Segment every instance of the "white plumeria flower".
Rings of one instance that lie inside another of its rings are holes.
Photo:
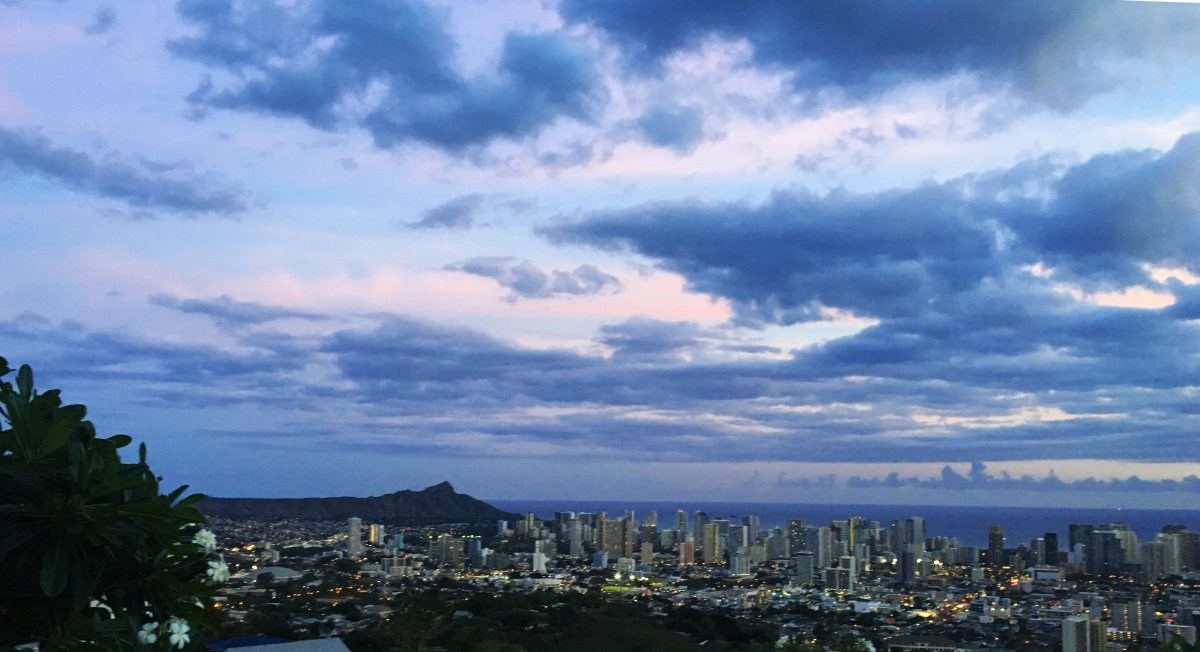
[[[222,583],[228,580],[230,576],[229,568],[222,557],[215,560],[207,561],[208,569],[206,573],[215,583]]]
[[[152,645],[157,641],[160,624],[156,622],[151,622],[143,625],[137,634],[137,639],[141,644]]]
[[[169,624],[169,637],[168,642],[172,645],[180,649],[186,646],[190,640],[189,632],[190,628],[186,621],[176,617],[171,617]]]
[[[103,609],[107,611],[109,618],[116,617],[111,607],[99,600],[93,599],[90,602],[89,607],[92,608]]]
[[[193,537],[192,542],[197,545],[202,546],[206,552],[212,552],[216,550],[217,542],[215,535],[212,531],[205,529],[200,529]]]

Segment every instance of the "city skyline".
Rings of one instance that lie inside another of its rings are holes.
[[[65,401],[86,404],[100,433],[124,432],[149,445],[151,464],[171,482],[218,496],[372,495],[447,481],[482,499],[579,498],[1184,508],[1199,496],[1200,276],[1200,5],[1179,3],[1085,2],[766,4],[752,7],[537,0],[504,2],[189,0],[166,3],[0,1],[0,224],[5,225],[5,283],[0,283],[0,356],[33,367],[41,389],[63,387]]]

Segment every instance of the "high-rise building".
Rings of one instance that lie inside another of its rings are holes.
[[[385,532],[385,525],[374,523],[369,526],[369,540],[372,545],[378,546],[382,546],[384,542]]]
[[[839,557],[839,568],[847,569],[853,579],[857,577],[857,558],[850,555]]]
[[[749,536],[749,530],[748,526],[742,525],[730,525],[726,540],[726,547],[730,550],[748,546],[752,540]]]
[[[818,528],[817,539],[816,560],[819,568],[827,568],[833,563],[833,534],[831,528],[825,527]]]
[[[1141,554],[1146,580],[1152,581],[1168,575],[1169,551],[1166,543],[1160,540],[1141,543]]]
[[[1158,629],[1157,638],[1159,642],[1165,643],[1170,642],[1176,638],[1181,638],[1185,644],[1194,645],[1197,641],[1197,628],[1194,626],[1163,623],[1158,625]]]
[[[805,541],[805,524],[803,520],[795,519],[791,519],[787,521],[787,535],[789,544],[789,548],[793,553],[803,550],[808,550]]]
[[[1108,530],[1113,532],[1118,541],[1122,551],[1122,557],[1123,563],[1140,563],[1140,557],[1139,543],[1137,535],[1127,524],[1116,522],[1109,524]]]
[[[654,557],[653,544],[649,542],[646,542],[641,544],[639,557],[642,564],[652,564]]]
[[[1195,571],[1200,567],[1200,534],[1190,532],[1185,525],[1166,525],[1161,528],[1162,533],[1179,535],[1180,559],[1181,568],[1182,572]]]
[[[994,567],[999,567],[1005,565],[1006,561],[1005,556],[1005,538],[1003,526],[995,525],[991,525],[988,530],[988,564]]]
[[[603,527],[603,535],[601,549],[608,554],[609,559],[614,559],[626,556],[632,556],[625,554],[625,544],[626,538],[625,533],[627,520],[623,518],[618,520],[606,521]]]
[[[751,564],[749,555],[746,547],[741,547],[736,549],[732,549],[729,556],[729,566],[731,574],[740,576],[745,575],[749,575],[751,571]]]
[[[358,517],[352,517],[348,519],[348,539],[347,554],[349,558],[354,559],[361,557],[363,553],[362,538],[362,520]]]
[[[720,527],[718,523],[709,523],[704,526],[704,534],[701,552],[701,557],[702,563],[709,564],[714,564],[719,562],[722,557],[724,540],[720,532]]]
[[[1091,531],[1095,528],[1091,523],[1072,523],[1068,525],[1068,543],[1069,549],[1074,550],[1077,544],[1088,544]]]
[[[690,541],[684,541],[679,544],[679,565],[683,567],[692,565],[694,562],[694,543]]]
[[[783,559],[789,557],[792,552],[786,531],[783,528],[777,527],[771,530],[767,539],[767,556],[771,559]]]
[[[910,551],[917,555],[923,554],[925,550],[925,519],[921,517],[911,517],[904,520],[902,543],[905,549]]]
[[[608,554],[603,551],[596,551],[592,557],[592,567],[600,569],[606,568],[608,564]]]
[[[639,532],[635,518],[632,515],[624,519],[625,523],[623,552],[623,556],[632,558],[639,539]]]
[[[807,551],[803,551],[795,554],[794,584],[805,586],[813,584],[815,576],[814,571],[814,553]]]
[[[604,527],[607,522],[606,512],[598,512],[593,514],[592,533],[593,535],[591,539],[592,545],[597,549],[603,549],[604,543]]]
[[[1136,601],[1125,603],[1115,603],[1110,606],[1110,619],[1113,627],[1122,631],[1133,632],[1137,632],[1141,631],[1144,618],[1144,608],[1141,602]]]
[[[1059,540],[1057,532],[1046,532],[1043,537],[1044,564],[1057,566],[1059,562]]]
[[[583,528],[580,518],[572,518],[567,523],[566,528],[569,551],[568,554],[574,558],[579,558],[583,556]]]
[[[531,567],[533,573],[547,574],[547,556],[541,552],[535,552],[532,554]]]
[[[694,541],[697,551],[701,552],[701,558],[703,562],[704,537],[708,520],[708,515],[702,511],[697,511],[695,514],[693,524]]]
[[[434,557],[434,561],[443,566],[451,568],[460,568],[464,565],[465,548],[463,539],[454,537],[449,534],[442,534],[434,543],[433,547]]]
[[[756,541],[759,537],[760,529],[760,520],[758,516],[751,515],[742,518],[742,523],[747,529],[748,542]]]
[[[917,555],[910,550],[905,550],[897,554],[897,558],[896,581],[906,585],[913,583],[917,577]]]
[[[1088,616],[1079,615],[1066,617],[1062,621],[1062,632],[1061,636],[1062,652],[1088,652]]]
[[[1091,574],[1106,575],[1118,572],[1124,561],[1124,556],[1120,541],[1115,532],[1107,530],[1092,530],[1089,534],[1089,539],[1085,551],[1085,564],[1087,572]]]
[[[682,541],[686,538],[686,534],[689,532],[688,527],[688,516],[686,511],[682,509],[678,509],[676,515],[676,524],[675,529],[677,533],[677,540]]]
[[[651,510],[648,515],[643,524],[644,525],[656,528],[658,527],[658,516],[657,511]]]

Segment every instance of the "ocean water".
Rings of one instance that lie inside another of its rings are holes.
[[[1126,523],[1143,541],[1151,539],[1166,524],[1184,525],[1194,532],[1200,531],[1200,510],[1162,510],[1070,508],[983,507],[910,505],[812,504],[764,503],[573,501],[518,500],[496,500],[488,502],[504,510],[519,513],[533,512],[541,519],[551,519],[556,511],[594,512],[603,511],[610,515],[622,515],[628,510],[634,510],[640,522],[653,510],[657,512],[661,528],[674,523],[677,508],[688,512],[690,526],[695,510],[705,511],[710,519],[758,516],[762,527],[785,526],[788,519],[800,519],[811,525],[827,526],[830,521],[859,516],[878,521],[885,528],[894,520],[917,516],[926,518],[926,536],[956,537],[964,545],[986,547],[988,529],[992,524],[1004,527],[1007,546],[1014,547],[1050,532],[1058,532],[1061,550],[1067,545],[1067,524],[1075,522],[1102,524],[1117,522]]]

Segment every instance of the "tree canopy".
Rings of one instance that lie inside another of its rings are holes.
[[[0,578],[0,647],[37,641],[43,650],[82,649],[112,650],[199,647],[195,629],[208,621],[207,604],[215,586],[228,577],[228,569],[216,550],[215,536],[203,527],[206,520],[194,506],[201,494],[185,495],[186,485],[164,495],[146,460],[146,445],[139,446],[136,461],[123,461],[119,452],[133,442],[127,435],[98,436],[83,405],[63,404],[59,390],[36,391],[31,367],[21,366],[12,382],[6,379],[14,372],[0,356]]]

